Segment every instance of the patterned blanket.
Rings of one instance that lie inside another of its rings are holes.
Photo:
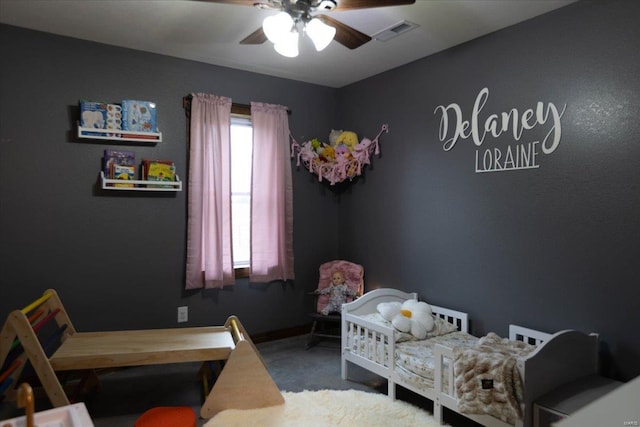
[[[478,341],[475,347],[471,348],[454,349],[454,361],[455,383],[458,400],[458,408],[461,413],[474,414],[487,414],[511,424],[522,418],[522,410],[523,392],[522,381],[516,365],[516,359],[527,355],[535,350],[535,346],[519,341],[511,341],[505,338],[501,338],[494,333],[490,333]]]

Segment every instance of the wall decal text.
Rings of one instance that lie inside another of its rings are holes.
[[[443,144],[443,151],[451,151],[459,140],[471,139],[476,147],[475,160],[475,173],[539,168],[540,154],[549,155],[557,149],[561,138],[561,119],[566,109],[566,103],[560,111],[553,103],[537,102],[535,106],[520,113],[517,108],[512,108],[508,111],[480,116],[489,96],[489,88],[483,88],[476,97],[470,119],[464,120],[462,108],[456,103],[452,103],[447,106],[441,105],[436,107],[434,114],[441,114],[439,129],[439,139]],[[490,148],[480,148],[489,138],[497,138],[503,135],[513,137],[514,144]],[[520,142],[526,132],[542,126],[547,131],[542,140]]]

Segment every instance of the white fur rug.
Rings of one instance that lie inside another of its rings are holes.
[[[393,401],[385,395],[352,390],[321,390],[319,391],[306,391],[298,393],[282,392],[286,403],[280,406],[251,410],[240,410],[230,409],[221,412],[206,423],[203,427],[245,427],[249,426],[260,427],[329,427],[333,426],[348,427],[386,427],[390,426],[399,427],[430,427],[439,425],[429,413],[404,401]]]

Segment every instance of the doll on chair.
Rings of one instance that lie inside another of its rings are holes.
[[[351,289],[346,285],[343,271],[337,270],[332,273],[332,283],[328,286],[322,289],[314,291],[316,294],[323,295],[329,294],[329,300],[326,306],[321,310],[321,314],[326,315],[333,312],[341,312],[341,307],[343,303],[347,302],[347,298],[356,296],[357,293]]]

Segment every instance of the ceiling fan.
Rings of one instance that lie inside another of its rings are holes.
[[[280,11],[278,14],[265,18],[263,25],[239,43],[243,44],[261,44],[268,40],[273,42],[276,51],[284,56],[293,57],[298,56],[298,39],[301,32],[309,36],[318,51],[322,50],[334,39],[339,43],[350,49],[355,49],[370,41],[371,37],[323,13],[324,12],[341,11],[413,4],[416,0],[200,0],[209,2],[250,6],[266,9]]]

